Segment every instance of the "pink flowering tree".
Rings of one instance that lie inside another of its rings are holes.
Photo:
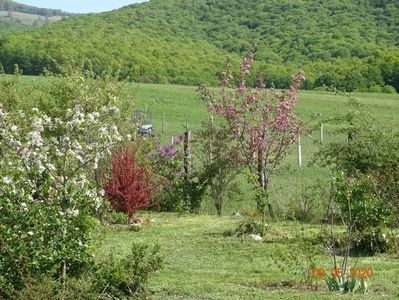
[[[258,80],[257,88],[250,88],[247,83],[253,61],[253,53],[251,52],[248,57],[244,57],[240,66],[240,72],[238,78],[233,78],[231,58],[228,58],[227,72],[222,73],[219,93],[212,92],[205,85],[200,88],[201,98],[208,103],[208,111],[221,117],[237,142],[233,144],[241,165],[249,168],[251,176],[257,182],[258,190],[257,200],[258,208],[262,214],[264,222],[267,209],[272,219],[276,218],[269,195],[271,177],[278,171],[282,161],[287,154],[291,145],[295,143],[301,130],[301,123],[296,116],[294,109],[298,99],[298,91],[305,78],[302,71],[293,77],[291,88],[286,91],[278,91],[274,89],[266,89],[262,79]]]

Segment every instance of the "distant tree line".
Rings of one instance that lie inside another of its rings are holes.
[[[30,14],[34,14],[38,15],[51,17],[52,16],[64,16],[69,15],[71,14],[61,11],[63,10],[58,9],[54,9],[40,8],[23,4],[15,2],[16,1],[6,0],[0,0],[0,10],[3,11],[9,11],[14,12],[12,11]]]

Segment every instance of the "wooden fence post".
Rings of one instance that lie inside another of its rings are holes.
[[[184,134],[184,157],[183,161],[184,177],[185,184],[184,186],[187,199],[186,198],[187,203],[186,204],[188,208],[190,208],[191,198],[190,200],[189,188],[190,168],[190,147],[189,143],[190,143],[191,132],[187,130]]]
[[[186,131],[184,134],[184,167],[185,179],[188,180],[190,171],[190,147],[191,131]]]
[[[185,117],[185,126],[187,133],[189,129],[189,127],[188,118],[186,114]]]
[[[325,124],[321,123],[320,130],[320,142],[323,143],[324,137],[324,125]]]

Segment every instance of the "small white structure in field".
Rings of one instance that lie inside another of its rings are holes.
[[[250,234],[249,237],[254,240],[257,241],[262,241],[263,239],[260,235]]]

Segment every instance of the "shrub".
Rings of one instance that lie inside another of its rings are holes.
[[[382,170],[372,171],[370,174],[374,179],[376,183],[376,190],[379,196],[384,202],[386,206],[390,208],[390,209],[394,215],[394,223],[391,225],[397,227],[399,226],[399,163],[396,165],[388,166]]]
[[[371,228],[364,231],[358,233],[353,236],[352,247],[352,251],[358,254],[367,255],[372,255],[375,253],[386,253],[390,251],[393,246],[391,242],[387,237],[387,236],[381,228],[377,227],[378,228]]]
[[[347,140],[337,141],[323,144],[316,155],[316,160],[321,166],[330,167],[337,171],[342,171],[349,176],[353,176],[356,172],[364,174],[370,171],[378,170],[383,171],[388,167],[398,164],[399,160],[399,153],[397,150],[399,147],[399,133],[397,128],[383,125],[371,114],[367,106],[362,105],[354,99],[349,99],[349,109],[346,114],[338,116],[333,120],[339,127],[339,132],[347,136]]]
[[[148,245],[136,243],[132,245],[131,252],[128,256],[118,260],[112,255],[97,267],[93,284],[92,289],[95,292],[104,294],[113,299],[127,297],[143,297],[147,292],[148,279],[151,274],[161,268],[163,263],[163,260],[159,254],[159,247],[155,245],[152,249]]]
[[[389,226],[392,222],[392,212],[390,208],[385,205],[384,201],[380,198],[376,192],[375,180],[369,175],[364,175],[359,177],[349,178],[345,178],[342,174],[336,177],[336,201],[340,208],[345,219],[352,217],[354,224],[354,229],[361,232],[373,228],[377,228]]]
[[[188,211],[194,213],[199,212],[202,200],[207,188],[208,174],[196,168],[190,164],[188,154],[188,144],[186,143],[188,136],[186,131],[174,139],[173,143],[163,146],[159,146],[153,153],[147,154],[157,175],[161,178],[162,184],[162,191],[159,205],[161,210],[166,211]]]
[[[371,175],[368,174],[353,178],[346,178],[342,175],[336,177],[336,192],[335,199],[345,220],[351,220],[354,235],[350,238],[354,241],[353,246],[364,253],[371,254],[378,252],[386,252],[389,246],[387,241],[383,236],[384,230],[392,224],[394,216],[393,211],[379,196],[375,180]]]
[[[391,94],[395,94],[397,93],[395,88],[393,86],[389,85],[385,85],[382,89],[383,94],[384,93]]]
[[[350,99],[351,110],[345,115],[337,118],[341,125],[342,132],[346,133],[349,138],[345,141],[324,144],[318,154],[322,165],[333,167],[339,174],[336,179],[335,184],[336,192],[334,196],[345,222],[350,222],[358,242],[354,243],[362,246],[369,254],[387,250],[387,242],[380,238],[387,227],[397,226],[399,220],[398,215],[399,175],[398,167],[399,159],[399,133],[397,129],[388,127],[381,124],[367,111],[367,107],[362,106],[354,100]]]
[[[112,205],[115,209],[121,212],[127,213],[130,221],[132,218],[134,213],[139,209],[145,209],[151,207],[153,204],[158,191],[158,187],[154,175],[150,169],[145,166],[138,163],[136,156],[136,152],[126,147],[116,152],[112,159],[112,177],[104,186],[104,190]]]
[[[382,91],[382,87],[378,85],[374,85],[369,88],[369,92],[374,93],[381,93]]]
[[[243,220],[239,222],[237,226],[233,231],[228,234],[234,236],[239,236],[248,234],[252,234],[259,235],[263,237],[269,229],[269,225],[264,223],[265,222],[261,222],[260,218],[255,218],[248,216],[243,219]]]
[[[77,276],[92,262],[92,256],[88,248],[89,234],[93,224],[88,221],[90,217],[102,203],[102,194],[92,178],[93,171],[104,154],[122,139],[116,126],[108,124],[107,117],[117,112],[112,105],[103,107],[96,111],[84,111],[80,105],[67,109],[61,117],[53,118],[35,109],[30,112],[5,112],[0,105],[0,148],[2,155],[0,162],[0,274],[3,274],[3,283],[17,289],[25,287],[24,279],[29,277],[58,276],[64,281],[67,275]]]
[[[79,278],[74,278],[68,277],[64,286],[61,286],[60,281],[51,277],[37,278],[30,278],[26,280],[26,288],[21,290],[8,290],[2,294],[0,289],[0,296],[12,299],[28,300],[33,299],[66,300],[83,299],[87,300],[108,299],[124,299],[128,298],[141,299],[148,299],[148,282],[150,275],[161,268],[163,264],[163,260],[159,253],[159,246],[151,247],[145,244],[133,243],[131,253],[125,257],[117,259],[114,255],[108,256],[103,262],[95,264],[93,267],[87,269],[85,273]]]
[[[293,196],[289,203],[289,210],[287,218],[296,220],[301,221],[310,221],[316,219],[316,211],[327,201],[324,201],[327,197],[326,189],[325,189],[320,181],[315,183],[305,185],[301,188],[300,192]]]
[[[109,224],[127,224],[128,220],[128,219],[125,213],[114,211],[109,211],[105,213],[105,216],[104,220]]]
[[[156,174],[160,177],[162,181],[159,206],[162,211],[182,211],[188,209],[185,197],[184,196],[184,154],[182,150],[182,145],[185,137],[184,133],[174,138],[173,142],[164,146],[158,146],[155,151],[152,151],[147,155],[151,163],[152,168]]]
[[[209,188],[209,192],[214,204],[216,211],[219,216],[221,215],[228,198],[232,198],[236,194],[240,193],[236,180],[237,174],[239,169],[235,161],[235,152],[231,146],[234,140],[234,138],[231,132],[228,128],[220,126],[214,126],[213,121],[202,124],[202,129],[198,134],[198,139],[197,141],[199,145],[198,157],[200,158],[203,168],[202,173],[203,178]]]

